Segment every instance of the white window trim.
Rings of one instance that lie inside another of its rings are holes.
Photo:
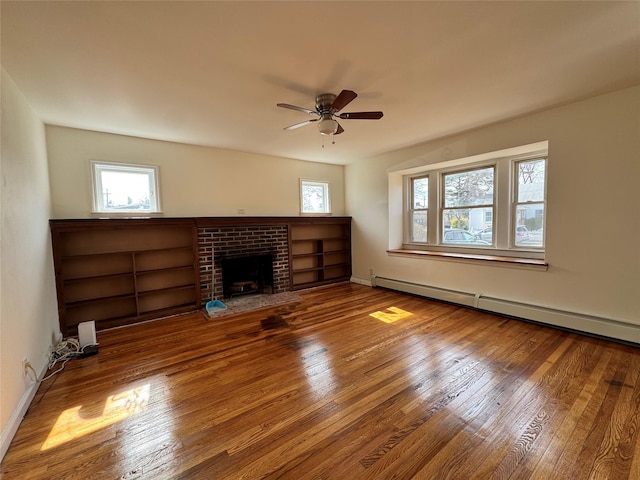
[[[435,252],[447,252],[463,254],[483,254],[489,256],[521,257],[535,259],[544,259],[544,248],[515,246],[515,240],[511,231],[514,219],[512,212],[514,188],[511,172],[512,165],[519,160],[542,158],[548,158],[548,142],[544,141],[527,145],[441,162],[392,171],[388,173],[389,215],[389,250],[427,250]],[[439,200],[440,179],[436,182],[429,181],[429,205],[437,205],[437,214],[430,207],[430,216],[429,223],[427,244],[415,244],[408,241],[409,226],[407,220],[409,202],[410,178],[428,175],[436,172],[440,176],[443,172],[456,171],[494,164],[506,163],[510,166],[496,169],[495,188],[495,207],[493,223],[494,232],[497,236],[491,246],[477,246],[443,245],[437,240],[441,238],[442,222],[442,207]],[[545,220],[547,216],[546,193],[546,181],[545,184]]]
[[[162,214],[160,198],[159,179],[159,167],[151,165],[135,164],[111,162],[98,160],[90,160],[90,174],[92,186],[92,214],[114,216],[149,216]],[[121,209],[108,209],[104,207],[101,182],[100,171],[108,169],[133,172],[137,171],[151,174],[152,178],[151,191],[151,195],[155,197],[155,209],[141,211],[137,209],[133,210]]]
[[[300,178],[299,181],[300,212],[300,215],[313,216],[324,216],[322,215],[331,216],[330,186],[329,181],[320,180],[304,179]],[[303,192],[303,188],[305,184],[320,186],[322,186],[324,191],[324,199],[325,207],[324,212],[305,212],[304,209]]]
[[[412,181],[414,179],[426,178],[428,183],[430,178],[429,174],[418,174],[405,178],[405,181],[409,183],[406,185],[405,208],[406,221],[404,222],[405,233],[404,238],[407,239],[413,238],[413,233],[411,225],[413,220],[411,219],[413,212],[420,211],[424,211],[427,215],[427,220],[429,217],[429,206],[432,199],[430,193],[431,191],[428,186],[427,206],[422,208],[417,208],[413,205],[414,185]]]

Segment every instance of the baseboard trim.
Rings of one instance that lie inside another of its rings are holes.
[[[27,388],[20,400],[17,406],[0,436],[0,463],[4,458],[17,431],[33,400],[41,383],[36,381]],[[38,378],[43,378],[46,372],[47,366],[46,363],[43,370],[40,374]]]
[[[353,275],[350,279],[350,282],[353,283],[359,284],[371,287],[372,286],[373,286],[371,281],[362,279],[357,277],[353,277]]]
[[[640,325],[633,324],[618,320],[523,303],[505,299],[495,298],[467,292],[458,291],[382,277],[373,276],[370,286],[386,288],[425,297],[479,309],[485,311],[545,324],[582,333],[595,335],[640,345]]]

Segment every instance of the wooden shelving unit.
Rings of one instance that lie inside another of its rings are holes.
[[[195,310],[199,307],[199,268],[197,252],[197,232],[193,219],[175,219],[113,220],[101,219],[97,220],[51,220],[51,224],[61,332],[66,336],[77,334],[77,324],[86,321],[95,321],[98,330],[178,313]]]
[[[95,321],[98,330],[195,310],[201,308],[200,271],[198,252],[198,228],[219,226],[270,225],[285,225],[288,233],[288,256],[289,288],[294,290],[349,280],[351,275],[351,217],[267,217],[233,218],[214,217],[210,218],[92,219],[50,220],[52,236],[60,325],[63,336],[76,335],[78,324],[85,321]]]
[[[289,232],[290,239],[289,244],[291,290],[296,290],[331,283],[349,280],[351,273],[351,239],[350,218],[317,218],[307,223],[294,223],[290,225]]]

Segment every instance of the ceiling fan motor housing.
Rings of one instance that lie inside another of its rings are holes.
[[[331,106],[336,97],[336,95],[329,93],[325,93],[317,96],[316,99],[316,109],[321,115],[328,114],[332,113]]]

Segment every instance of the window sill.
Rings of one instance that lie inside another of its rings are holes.
[[[160,211],[149,211],[145,212],[139,211],[119,211],[115,212],[111,211],[91,211],[90,214],[95,217],[95,216],[99,216],[103,218],[137,218],[141,217],[144,218],[162,216],[164,212]]]
[[[428,258],[438,260],[454,261],[474,263],[482,263],[489,265],[523,268],[546,271],[549,267],[545,260],[522,257],[512,257],[492,255],[442,252],[423,250],[397,249],[387,250],[388,255],[397,256],[419,258]]]

